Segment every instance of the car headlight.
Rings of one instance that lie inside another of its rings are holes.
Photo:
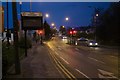
[[[98,43],[95,43],[95,45],[98,45]]]
[[[92,43],[89,43],[89,45],[92,45]]]

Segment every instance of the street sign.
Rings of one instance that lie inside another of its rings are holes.
[[[21,21],[22,25],[22,29],[25,30],[34,30],[43,29],[43,17],[41,12],[22,12],[21,17],[21,19],[22,23]]]

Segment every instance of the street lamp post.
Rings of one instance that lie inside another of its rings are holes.
[[[20,30],[22,26],[21,20],[21,16],[22,8],[22,1],[20,1],[19,5],[20,3]]]
[[[10,43],[9,42],[9,34],[10,36],[9,31],[9,17],[8,13],[9,15],[8,10],[8,0],[7,1],[7,31],[6,38],[7,36],[7,41],[8,47]]]
[[[20,1],[20,15],[21,13],[21,9],[22,1]]]
[[[32,0],[30,0],[30,13],[32,10]]]
[[[20,66],[20,62],[18,48],[18,30],[17,17],[17,11],[16,4],[16,0],[11,0],[13,1],[12,6],[13,15],[13,19],[14,33],[14,40],[15,54],[15,68],[16,74],[20,74],[21,73]]]
[[[97,40],[96,36],[96,32],[97,22],[97,17],[99,16],[98,12],[99,14],[99,9],[93,6],[89,6],[87,7],[94,8],[95,13],[94,16],[94,24],[95,28],[94,31],[95,29],[94,33],[95,37],[95,40]]]

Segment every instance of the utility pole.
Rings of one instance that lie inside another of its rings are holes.
[[[100,9],[93,6],[88,6],[89,8],[93,8],[94,10],[93,20],[94,26],[94,32],[95,40],[97,40],[96,33],[97,24],[97,20],[99,15]]]
[[[32,12],[32,0],[30,0],[30,12]]]
[[[13,21],[14,33],[14,41],[15,55],[15,70],[16,74],[20,74],[21,73],[20,66],[19,54],[18,49],[18,24],[17,20],[18,22],[17,17],[17,11],[16,4],[16,0],[11,0],[13,1],[12,4],[13,17]]]
[[[24,34],[25,40],[25,57],[27,57],[27,30],[23,30],[25,31],[25,36]]]
[[[9,31],[9,21],[8,8],[8,0],[7,1],[7,35],[6,33],[7,41],[7,42],[8,47],[10,43],[9,42],[9,34],[10,36]]]

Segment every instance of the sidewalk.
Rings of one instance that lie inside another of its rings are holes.
[[[45,45],[44,44],[42,45],[38,43],[37,45],[35,42],[32,48],[33,49],[28,50],[28,57],[27,57],[22,60],[21,60],[20,64],[21,62],[21,74],[19,75],[8,75],[7,78],[63,78],[60,73],[55,66],[51,58],[50,57],[49,53]],[[10,71],[12,72],[15,70]]]

